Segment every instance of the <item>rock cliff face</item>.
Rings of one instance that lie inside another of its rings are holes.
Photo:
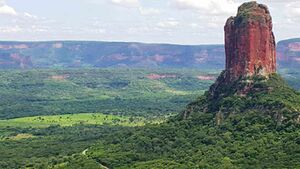
[[[281,77],[276,74],[276,57],[274,36],[272,32],[272,22],[270,14],[266,6],[253,2],[249,2],[240,6],[236,17],[232,17],[227,20],[225,27],[225,31],[226,69],[220,75],[216,81],[205,94],[187,106],[186,110],[180,116],[181,119],[194,118],[200,118],[201,123],[207,119],[207,123],[213,124],[208,119],[214,116],[214,124],[220,125],[227,120],[233,122],[232,117],[238,117],[240,121],[252,113],[251,118],[260,116],[262,114],[267,118],[271,117],[279,124],[291,122],[299,123],[300,115],[300,97],[299,93],[289,87]],[[298,51],[298,44],[293,44],[292,49]]]
[[[231,81],[238,78],[242,76],[245,77],[255,75],[261,75],[266,76],[272,73],[276,73],[276,48],[274,36],[272,30],[272,19],[270,13],[268,9],[265,5],[259,4],[255,2],[248,2],[240,6],[236,17],[231,17],[228,19],[224,28],[225,30],[225,40],[226,62],[226,82]]]
[[[236,95],[247,95],[253,88],[254,84],[253,80],[248,80],[255,76],[256,77],[260,76],[268,78],[270,74],[276,73],[276,48],[274,35],[272,31],[272,19],[267,6],[253,2],[244,3],[240,6],[236,17],[231,17],[228,19],[224,28],[225,32],[225,43],[226,63],[226,67],[214,84],[210,88],[209,93],[210,99],[215,99],[224,97],[224,86],[229,86],[235,83],[244,83],[234,90]],[[239,79],[244,79],[244,82],[240,82]]]

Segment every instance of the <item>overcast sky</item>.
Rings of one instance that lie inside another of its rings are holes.
[[[30,41],[35,40],[85,40],[108,41],[128,41],[156,43],[197,44],[218,44],[223,43],[223,27],[225,22],[228,17],[236,14],[237,6],[246,1],[238,0],[235,1],[231,0],[0,0],[0,40],[26,40]],[[300,1],[292,0],[259,0],[258,2],[267,4],[271,11],[273,18],[276,41],[289,38],[300,37]]]

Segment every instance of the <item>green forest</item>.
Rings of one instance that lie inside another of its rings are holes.
[[[218,75],[218,71],[214,71],[200,72],[196,70],[180,69],[157,70],[129,69],[86,69],[30,70],[26,71],[16,70],[0,71],[0,119],[7,119],[11,118],[44,115],[72,114],[81,113],[95,113],[99,112],[107,114],[146,116],[158,116],[176,112],[205,91],[213,82],[213,80],[199,80],[198,76],[208,76],[213,78]]]
[[[35,70],[5,70],[0,73],[0,152],[0,169],[18,168],[39,169],[49,168],[54,169],[94,168],[139,169],[163,169],[218,168],[300,168],[300,125],[289,121],[279,123],[270,115],[256,109],[252,109],[226,119],[219,125],[215,125],[214,113],[204,113],[200,112],[192,113],[191,118],[182,119],[181,114],[190,102],[197,103],[221,71],[215,70],[204,71],[184,69],[127,69],[65,69],[49,70],[45,69]],[[277,91],[268,97],[259,97],[261,102],[275,100],[272,104],[277,105],[276,99],[284,100],[287,96],[287,104],[294,104],[294,90],[285,88],[281,81],[275,79],[270,85],[280,86]],[[300,76],[290,71],[280,70],[281,74],[293,87],[300,89]],[[234,108],[247,108],[247,106],[231,100],[227,98],[224,102],[235,106]]]

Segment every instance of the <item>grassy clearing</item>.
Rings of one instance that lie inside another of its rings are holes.
[[[49,127],[50,125],[71,126],[79,124],[106,125],[110,125],[133,126],[143,126],[146,122],[146,119],[141,117],[132,117],[112,115],[107,115],[99,113],[83,113],[81,114],[73,114],[63,115],[43,116],[39,116],[19,118],[12,119],[6,120],[0,120],[0,127]],[[152,120],[151,123],[159,123],[159,120]],[[150,120],[147,120],[148,124]]]
[[[25,133],[20,133],[22,134],[18,134],[14,136],[8,137],[6,138],[9,140],[17,140],[26,139],[32,138],[36,137],[31,134]]]

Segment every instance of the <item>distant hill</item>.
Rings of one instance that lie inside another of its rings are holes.
[[[282,67],[299,68],[300,66],[300,38],[295,38],[297,39],[292,39],[281,41],[277,44],[277,51],[278,59],[280,63],[281,68]]]
[[[0,68],[32,68],[73,67],[189,67],[208,68],[223,67],[224,57],[224,52],[223,45],[210,45],[188,46],[179,45],[159,44],[126,43],[120,42],[111,42],[63,41],[58,42],[0,42]]]
[[[171,67],[176,68],[183,68],[187,67],[191,68],[212,69],[223,69],[225,61],[225,53],[223,45],[183,45],[161,44],[151,44],[124,42],[107,42],[85,41],[63,41],[41,42],[6,42],[2,41],[0,44],[0,69],[13,68],[34,68],[75,67],[146,67],[158,67],[167,68]],[[278,43],[277,52],[278,50],[278,61],[280,68],[296,68],[300,66],[300,39],[290,39]]]

